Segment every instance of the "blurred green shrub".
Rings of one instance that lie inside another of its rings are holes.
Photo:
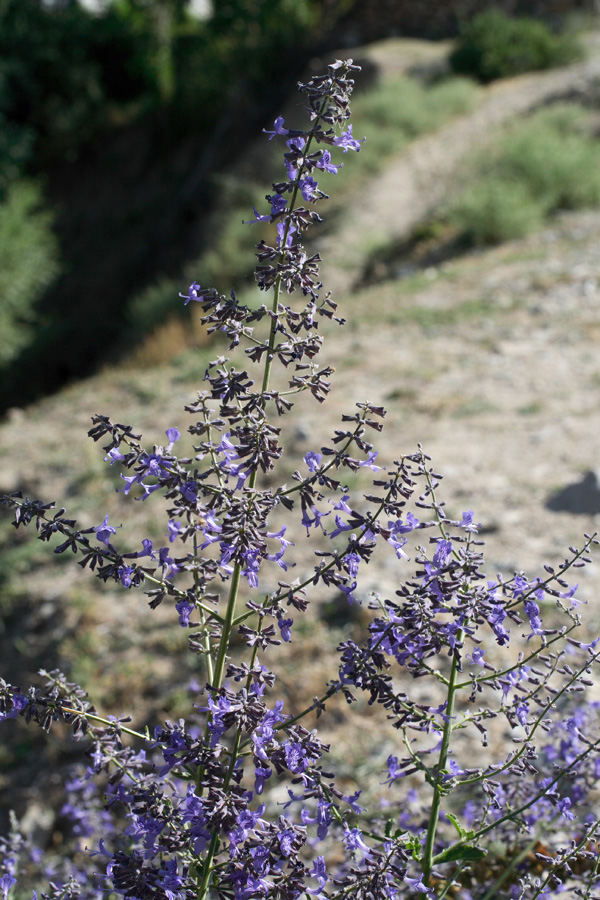
[[[554,34],[543,22],[527,17],[512,18],[499,10],[491,9],[478,14],[463,27],[456,48],[450,57],[450,65],[454,72],[474,77],[485,83],[501,78],[517,75],[524,72],[549,68],[567,64],[582,57],[582,47],[573,34],[567,33],[560,35]]]
[[[469,79],[458,77],[451,77],[430,85],[425,85],[415,79],[407,77],[390,77],[380,81],[371,88],[357,95],[353,102],[353,133],[359,137],[367,136],[369,153],[359,154],[352,167],[350,178],[357,178],[360,173],[377,171],[388,156],[398,152],[413,138],[439,127],[451,117],[468,111],[474,105],[477,89]],[[346,171],[342,170],[342,184],[346,177]]]
[[[223,176],[215,179],[219,189],[220,203],[211,220],[213,240],[200,256],[186,265],[186,274],[178,278],[163,277],[132,297],[127,304],[126,316],[130,339],[137,340],[152,333],[171,318],[176,317],[184,322],[191,342],[198,341],[190,322],[190,313],[193,313],[194,305],[185,307],[178,294],[186,285],[199,278],[203,286],[213,286],[226,294],[233,287],[239,294],[256,292],[253,271],[256,260],[254,247],[248,235],[256,242],[269,236],[268,226],[256,225],[250,231],[247,222],[252,216],[253,205],[263,211],[266,205],[264,189],[249,182]],[[265,151],[270,153],[270,144]],[[243,302],[250,302],[247,296]]]
[[[450,219],[476,245],[497,243],[522,237],[540,227],[544,219],[544,211],[542,206],[533,196],[525,184],[492,174],[489,178],[468,188],[451,212]]]
[[[506,133],[495,150],[477,158],[471,170],[471,183],[451,208],[449,216],[454,225],[467,234],[474,243],[491,243],[518,238],[538,227],[550,214],[561,209],[578,209],[600,205],[600,146],[586,127],[588,115],[582,107],[559,105],[539,112],[529,120],[519,124]]]
[[[11,341],[10,362],[1,362],[0,410],[58,387],[64,379],[88,372],[96,363],[152,333],[163,314],[179,304],[166,275],[184,267],[191,246],[185,241],[175,250],[160,238],[167,220],[177,224],[202,219],[214,210],[212,178],[241,153],[250,124],[253,132],[277,110],[323,34],[354,0],[220,0],[211,4],[212,14],[203,21],[189,14],[190,0],[111,0],[103,14],[90,14],[78,0],[0,0],[0,205],[18,180],[45,174],[62,211],[57,220],[66,272],[48,296],[44,314],[20,320],[19,342]],[[222,286],[233,273],[235,285],[246,286],[246,270],[255,262],[237,255],[242,231],[247,243],[247,226],[222,229],[216,218],[213,231],[206,229],[206,247],[200,275]],[[108,158],[129,151],[130,170],[140,174],[124,179],[119,167],[106,166]],[[103,225],[117,220],[128,225],[128,254],[114,230]],[[115,197],[110,210],[92,203],[98,182],[107,188],[102,195]],[[117,286],[108,298],[103,280],[109,269]],[[89,287],[82,293],[79,272],[86,272]],[[252,203],[240,210],[239,220],[251,216]],[[75,163],[71,180],[64,164]],[[147,177],[142,196],[139,181]]]
[[[4,202],[0,204],[0,335],[0,367],[5,367],[29,342],[37,327],[39,314],[36,306],[44,291],[59,272],[58,251],[57,242],[52,231],[52,216],[43,206],[40,186],[30,181],[19,181],[8,189]]]
[[[258,112],[268,97],[272,106],[284,96],[318,44],[355,0],[216,0],[212,4],[212,14],[200,28],[179,28],[174,50],[176,90],[173,98],[181,119],[187,115],[197,116],[200,108],[203,115],[216,119],[232,103],[234,114]]]

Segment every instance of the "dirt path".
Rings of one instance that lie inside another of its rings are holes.
[[[365,264],[365,248],[379,241],[390,241],[405,236],[444,199],[460,162],[473,147],[484,145],[498,127],[544,103],[561,98],[569,99],[586,95],[600,76],[600,33],[588,36],[588,58],[582,63],[547,72],[530,74],[499,82],[486,88],[482,100],[471,113],[451,120],[439,130],[412,143],[406,152],[385,168],[379,176],[366,185],[344,216],[342,227],[320,243],[320,251],[325,261],[322,271],[327,288],[340,295],[352,286]],[[387,68],[393,67],[393,57],[375,53],[374,61]]]

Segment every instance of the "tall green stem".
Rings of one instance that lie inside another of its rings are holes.
[[[453,727],[453,721],[459,660],[458,654],[456,652],[453,656],[451,671],[448,683],[447,700],[443,733],[438,762],[426,840],[423,856],[423,882],[428,885],[433,865],[433,851],[439,816],[443,786],[444,771],[446,766]],[[457,642],[460,647],[463,635],[461,631],[457,635]]]
[[[241,565],[238,561],[234,566],[228,599],[214,671],[212,685],[216,691],[221,687],[229,645],[239,589],[241,574]],[[214,858],[218,847],[218,833],[214,832],[203,865],[203,877],[197,893],[198,900],[205,900],[209,887]],[[276,321],[274,316],[271,320],[269,339],[269,347],[265,362],[262,385],[262,393],[268,390],[275,341],[276,327]],[[279,277],[274,287],[272,310],[275,315],[278,308],[281,278]],[[239,749],[239,733],[232,752],[230,773]],[[257,477],[257,469],[252,472],[249,481],[249,489],[253,490],[255,486]]]

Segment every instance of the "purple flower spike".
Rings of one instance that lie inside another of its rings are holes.
[[[129,715],[96,715],[92,697],[57,669],[39,672],[39,682],[23,690],[0,677],[0,722],[5,731],[18,716],[47,730],[69,727],[85,747],[82,765],[69,770],[56,824],[62,841],[44,861],[13,817],[0,841],[0,900],[29,900],[35,885],[44,900],[193,900],[200,895],[230,900],[402,900],[457,896],[460,900],[591,897],[599,871],[600,704],[597,674],[600,652],[597,622],[578,633],[589,583],[580,601],[574,600],[574,570],[586,567],[596,534],[538,575],[504,569],[491,581],[473,513],[445,500],[429,455],[393,446],[395,459],[380,460],[374,445],[387,411],[366,400],[319,430],[289,426],[285,417],[296,402],[327,399],[333,368],[322,365],[323,334],[344,321],[320,279],[317,244],[304,245],[305,231],[322,220],[314,208],[326,200],[320,179],[339,171],[331,156],[361,149],[349,123],[353,63],[339,61],[301,86],[311,119],[306,131],[289,130],[280,116],[267,136],[281,138],[284,165],[261,206],[255,282],[271,299],[260,302],[192,283],[182,300],[200,304],[203,334],[218,339],[197,396],[184,406],[192,424],[168,429],[150,450],[131,427],[96,414],[90,434],[117,469],[124,494],[161,501],[163,526],[135,521],[128,553],[114,548],[117,525],[80,526],[52,504],[14,493],[0,497],[13,510],[15,529],[32,523],[56,553],[79,553],[79,563],[114,589],[142,589],[152,609],[174,610],[180,626],[178,640],[199,658],[192,668],[177,656],[156,671],[176,693],[157,697],[158,708],[177,709],[178,720],[153,728],[156,675],[139,698],[134,731]],[[139,632],[157,650],[160,622]],[[348,731],[340,705],[359,702]],[[119,686],[138,703],[138,679]],[[279,673],[293,709],[285,714]],[[288,644],[293,637],[303,640],[302,658]],[[332,747],[322,741],[321,715],[325,720]],[[183,436],[190,455],[173,451]],[[178,718],[187,698],[188,717]]]
[[[17,883],[17,879],[8,874],[4,874],[0,879],[0,888],[2,891],[3,900],[7,900],[8,893],[13,886]]]

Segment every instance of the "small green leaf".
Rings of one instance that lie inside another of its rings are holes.
[[[485,851],[473,846],[465,846],[455,845],[435,857],[435,864],[461,860],[474,862],[483,858],[487,855]]]
[[[463,827],[457,817],[451,813],[447,813],[446,816],[451,822],[454,826],[461,840],[468,840],[472,839],[475,833],[473,830],[468,830]]]

